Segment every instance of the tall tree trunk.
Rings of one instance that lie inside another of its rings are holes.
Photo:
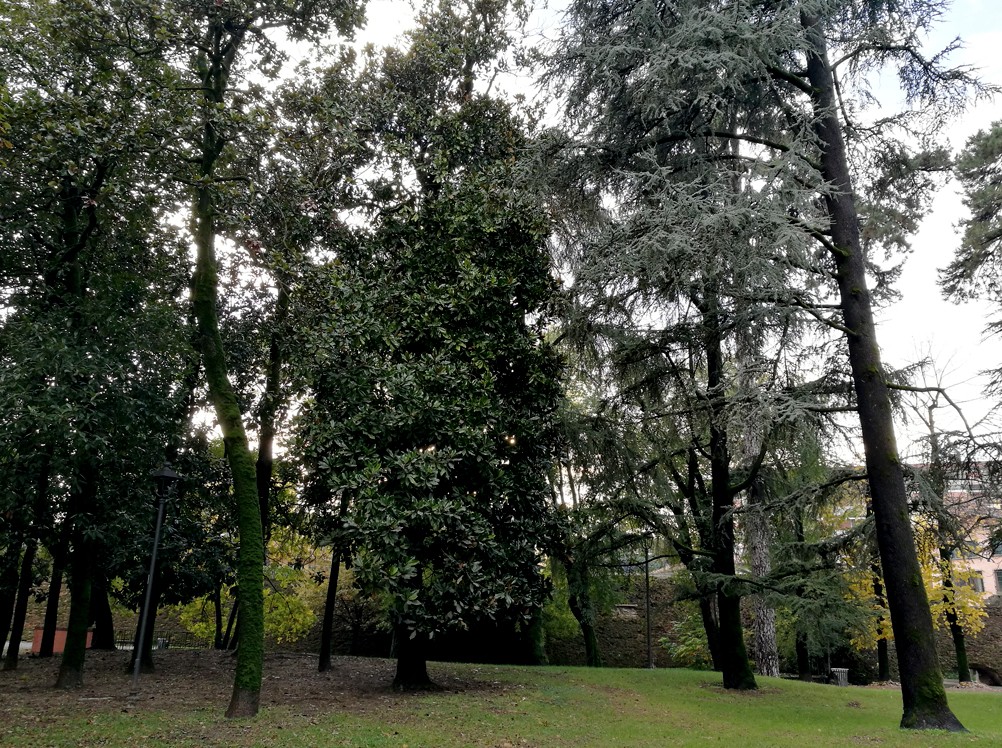
[[[110,604],[107,578],[103,571],[97,571],[94,577],[92,591],[91,619],[94,623],[94,633],[92,641],[92,649],[111,651],[116,651],[114,621]]]
[[[830,222],[832,251],[848,344],[849,359],[859,414],[879,550],[899,662],[903,705],[902,728],[961,730],[965,729],[949,708],[936,652],[933,626],[908,515],[908,503],[901,464],[897,452],[889,398],[875,332],[856,208],[837,106],[833,75],[827,57],[827,43],[820,20],[801,10],[801,20],[807,36],[807,76],[811,89],[817,135],[822,145],[820,172],[832,189],[823,195]]]
[[[424,690],[435,687],[427,672],[427,660],[426,655],[427,637],[419,633],[412,637],[406,626],[398,624],[394,631],[394,639],[396,651],[396,671],[393,683],[394,690],[401,691]]]
[[[17,667],[20,649],[20,645],[23,635],[33,575],[33,566],[38,544],[36,539],[31,538],[28,543],[23,555],[16,602],[10,630],[10,635],[8,647],[3,666],[3,670],[15,670]]]
[[[257,490],[255,464],[249,449],[239,402],[231,382],[218,319],[218,265],[215,248],[216,228],[216,207],[212,184],[217,162],[226,144],[225,136],[216,129],[216,110],[224,106],[229,72],[242,41],[242,32],[231,34],[219,16],[209,20],[208,51],[202,61],[205,65],[202,90],[204,95],[200,174],[193,207],[196,262],[191,294],[198,332],[198,342],[210,396],[222,434],[231,473],[240,544],[237,571],[241,609],[236,630],[240,641],[231,700],[225,715],[230,718],[255,716],[259,709],[263,664],[263,582],[264,546],[261,511]]]
[[[70,496],[71,511],[66,521],[71,523],[72,545],[69,558],[71,578],[70,597],[70,610],[66,640],[56,684],[56,688],[72,688],[82,686],[90,616],[90,604],[95,548],[88,532],[81,525],[84,519],[93,508],[97,492],[96,466],[88,463],[80,467],[80,486]]]
[[[261,514],[264,540],[266,544],[270,537],[271,497],[271,486],[274,463],[273,456],[277,416],[281,400],[282,369],[284,361],[284,349],[282,343],[285,327],[289,313],[290,301],[287,274],[279,272],[278,277],[278,288],[269,346],[269,352],[264,394],[260,410],[259,431],[259,447],[256,465],[256,482]]]
[[[724,375],[720,310],[712,289],[699,307],[703,316],[705,353],[707,358],[707,392],[710,410],[710,456],[712,513],[711,546],[712,551],[711,570],[718,578],[733,579],[736,572],[734,556],[735,546],[733,508],[734,493],[730,484],[730,456],[728,451],[723,387]],[[739,594],[730,583],[725,582],[718,587],[717,598],[720,661],[724,687],[729,689],[748,690],[757,688],[744,640]]]

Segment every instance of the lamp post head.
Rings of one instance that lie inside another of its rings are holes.
[[[171,485],[182,480],[182,477],[171,468],[166,462],[160,469],[151,474],[160,492],[165,492],[169,489]]]

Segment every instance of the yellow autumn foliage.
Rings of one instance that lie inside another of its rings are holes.
[[[924,585],[929,602],[935,628],[948,627],[947,615],[951,609],[955,610],[958,622],[967,635],[975,635],[982,630],[987,613],[984,608],[984,595],[975,589],[973,582],[978,575],[966,558],[955,558],[952,562],[941,560],[935,527],[926,518],[920,518],[913,523],[914,533]],[[859,651],[873,649],[881,638],[893,640],[890,618],[885,601],[879,600],[875,592],[873,572],[868,568],[860,568],[854,565],[846,574],[850,597],[870,610],[865,628],[854,632],[850,644]]]

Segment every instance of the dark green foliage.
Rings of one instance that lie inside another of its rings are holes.
[[[428,636],[483,618],[509,617],[527,622],[532,609],[540,604],[546,588],[538,568],[547,520],[545,475],[554,450],[553,415],[559,393],[559,361],[527,320],[539,315],[552,290],[538,217],[514,195],[486,194],[476,189],[451,189],[414,212],[388,221],[374,240],[374,260],[358,268],[335,265],[324,280],[324,305],[330,326],[311,332],[307,352],[317,365],[313,399],[301,420],[309,451],[317,455],[319,473],[335,495],[350,494],[356,505],[349,519],[357,552],[354,571],[361,586],[384,593],[394,627]]]

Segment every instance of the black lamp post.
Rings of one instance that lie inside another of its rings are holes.
[[[134,666],[132,682],[133,691],[137,689],[139,679],[147,625],[150,613],[151,598],[159,544],[164,520],[166,500],[172,486],[183,478],[166,464],[152,475],[157,488],[158,508],[149,574],[147,580],[144,603],[139,624],[139,628],[134,655]]]

